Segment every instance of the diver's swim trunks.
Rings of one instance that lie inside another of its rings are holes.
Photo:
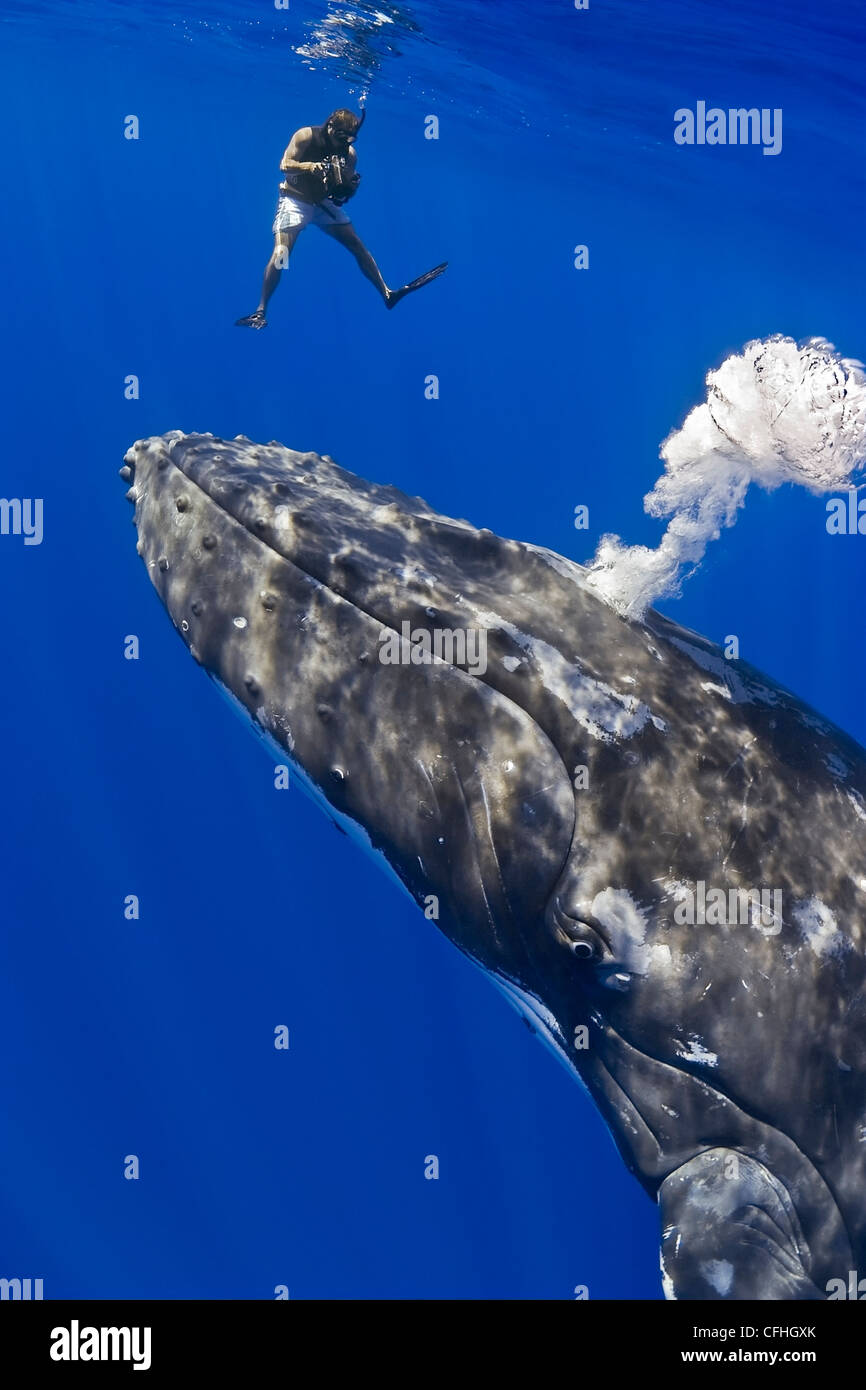
[[[323,229],[337,225],[349,225],[352,221],[346,213],[329,199],[325,199],[322,203],[316,205],[308,203],[290,195],[281,195],[278,200],[277,209],[272,229],[275,234],[295,228],[302,229],[311,224]]]

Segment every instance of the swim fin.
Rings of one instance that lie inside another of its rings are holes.
[[[241,318],[236,321],[235,326],[248,326],[256,329],[260,329],[267,326],[267,322],[263,311],[257,310],[251,315]]]
[[[393,308],[403,297],[429,283],[440,275],[447,268],[448,262],[444,262],[413,280],[399,289],[390,292],[386,304],[389,309]]]

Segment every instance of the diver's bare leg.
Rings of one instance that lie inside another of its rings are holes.
[[[443,263],[409,283],[397,289],[391,289],[387,287],[373,258],[361,241],[350,222],[327,227],[323,229],[353,254],[362,272],[374,285],[382,297],[387,308],[392,309],[402,298],[429,283],[443,272],[447,265]]]
[[[387,286],[375,261],[360,239],[351,223],[342,223],[322,229],[353,254],[363,274],[376,288],[387,305],[391,292]]]
[[[265,269],[260,304],[254,313],[237,321],[237,326],[248,326],[259,329],[268,326],[265,315],[268,303],[279,283],[282,271],[288,267],[290,253],[301,228],[294,227],[275,233],[275,247]]]

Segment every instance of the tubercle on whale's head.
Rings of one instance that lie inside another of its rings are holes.
[[[469,607],[460,608],[459,591],[517,552],[516,544],[439,516],[419,500],[346,474],[329,459],[238,439],[230,442],[176,433],[136,443],[122,469],[135,509],[139,554],[178,632],[197,661],[232,694],[258,728],[284,752],[335,817],[379,851],[422,909],[457,945],[489,970],[503,970],[532,988],[537,964],[532,925],[543,921],[549,896],[568,854],[574,827],[574,789],[558,751],[536,719],[493,682],[473,646]],[[403,622],[431,637],[425,660],[403,633]],[[439,633],[452,645],[435,649]]]

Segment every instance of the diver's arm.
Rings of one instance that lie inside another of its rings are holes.
[[[288,173],[320,173],[320,163],[316,162],[304,161],[303,155],[309,153],[313,140],[312,128],[306,127],[297,131],[293,136],[283,155],[280,166],[281,171]]]

